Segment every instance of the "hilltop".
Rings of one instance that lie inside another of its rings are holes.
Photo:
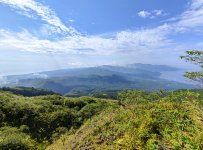
[[[25,97],[21,95],[16,95],[6,91],[0,91],[0,139],[0,149],[33,149],[46,150],[65,149],[69,150],[78,149],[147,149],[196,149],[201,150],[203,147],[203,99],[202,90],[196,90],[192,91],[184,90],[169,92],[160,91],[156,92],[134,91],[128,90],[117,93],[117,100],[105,99],[91,97],[69,98],[54,94],[48,95]]]

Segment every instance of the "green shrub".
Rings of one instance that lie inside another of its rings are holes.
[[[7,126],[9,127],[4,127],[0,128],[0,149],[3,150],[21,150],[36,149],[36,142],[33,140],[32,140],[30,136],[24,133],[20,132],[21,131],[16,128],[12,127]]]

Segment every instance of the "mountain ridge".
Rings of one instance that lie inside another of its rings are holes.
[[[180,70],[179,68],[172,67],[164,65],[159,65],[143,64],[139,63],[137,64],[131,64],[123,66],[118,66],[106,65],[94,67],[67,69],[52,71],[41,72],[29,74],[13,76],[7,76],[8,83],[4,86],[14,87],[15,86],[21,86],[30,87],[41,88],[54,91],[62,94],[66,94],[66,96],[68,92],[71,96],[73,91],[77,93],[88,93],[88,91],[101,90],[119,90],[128,89],[153,90],[158,90],[162,89],[167,90],[183,89],[187,89],[196,88],[196,86],[188,84],[172,81],[165,79],[160,78],[162,72],[172,72]]]

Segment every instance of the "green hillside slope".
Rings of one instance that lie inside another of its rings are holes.
[[[39,149],[45,149],[45,147],[57,139],[63,134],[72,130],[78,129],[86,120],[90,118],[94,115],[99,114],[103,110],[109,107],[114,107],[117,105],[115,101],[110,100],[98,99],[89,97],[73,98],[67,98],[57,95],[51,95],[31,97],[27,97],[19,96],[12,94],[8,92],[0,92],[0,150],[16,150]]]
[[[195,90],[194,92],[183,90],[171,92],[155,92],[151,93],[142,91],[123,91],[118,94],[117,100],[102,99],[90,97],[68,98],[58,95],[49,95],[30,97],[26,97],[14,94],[4,91],[0,91],[0,150],[28,150],[32,149],[45,150],[81,150],[86,149],[90,150],[105,149],[112,149],[143,150],[147,149],[150,150],[161,149],[165,150],[172,149],[190,149],[203,150],[203,99],[202,90]]]
[[[192,149],[203,150],[203,103],[202,99],[198,98],[198,94],[186,91],[173,92],[169,93],[154,93],[148,94],[144,92],[134,91],[128,91],[120,93],[120,107],[116,108],[111,108],[105,111],[89,120],[72,135],[65,135],[55,143],[47,148],[47,150],[64,149],[68,150],[85,149],[89,149],[93,150],[96,149],[101,150],[105,149],[110,150],[114,149],[139,150],[150,150],[161,149],[165,150],[172,149],[183,149],[187,150]]]

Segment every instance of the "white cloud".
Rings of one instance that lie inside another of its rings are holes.
[[[177,16],[165,20],[165,22],[168,22],[168,26],[170,27],[171,33],[178,33],[191,32],[191,31],[194,33],[203,33],[203,0],[191,0],[190,3],[188,3],[187,9],[181,14]],[[162,10],[161,9],[159,10],[156,9],[151,12],[147,11],[145,11],[143,12],[147,12],[148,15],[142,18],[154,18],[160,16],[164,16],[167,14]]]
[[[31,11],[33,11],[45,21],[50,25],[44,25],[40,31],[46,35],[50,35],[54,32],[66,32],[71,34],[62,38],[54,40],[40,39],[34,35],[25,30],[19,33],[14,33],[3,30],[0,31],[0,45],[5,46],[9,49],[16,49],[20,50],[40,53],[53,52],[58,52],[74,54],[82,53],[87,54],[106,54],[106,55],[119,52],[130,51],[136,51],[137,54],[139,50],[140,51],[145,51],[154,48],[158,48],[171,42],[166,38],[166,33],[168,29],[167,25],[163,25],[159,27],[150,29],[145,29],[134,31],[122,31],[115,34],[110,38],[108,37],[103,37],[98,35],[94,36],[83,36],[74,29],[75,28],[66,27],[57,16],[55,12],[48,7],[43,5],[40,3],[33,0],[0,0],[0,2],[21,10],[27,14],[32,14]],[[152,14],[146,11],[142,11],[138,14],[143,17],[147,17]],[[157,13],[155,14],[160,15],[164,12],[161,10],[156,10],[152,13]]]
[[[187,10],[182,13],[181,15],[176,18],[176,22],[174,23],[176,27],[173,27],[178,31],[183,31],[190,30],[194,32],[196,29],[199,33],[200,30],[202,33],[203,21],[203,0],[192,0]]]
[[[191,0],[190,3],[188,3],[187,9],[181,14],[177,16],[170,18],[164,21],[167,22],[168,22],[173,30],[173,33],[181,33],[188,32],[199,33],[203,33],[203,0]]]
[[[151,18],[151,19],[155,18],[159,16],[165,16],[166,14],[163,10],[159,9],[154,9],[154,10],[150,12],[151,11],[147,11],[143,10],[139,12],[138,11],[138,16],[142,18]]]
[[[78,33],[74,28],[65,26],[62,22],[58,17],[55,12],[48,7],[43,5],[40,3],[33,0],[0,0],[0,4],[1,3],[8,5],[13,8],[14,8],[18,11],[21,11],[21,14],[23,14],[30,17],[33,12],[37,13],[35,14],[39,16],[40,16],[42,20],[46,22],[50,25],[56,28],[57,32],[62,33],[73,35],[77,35]]]
[[[118,33],[117,37],[118,41],[124,45],[130,46],[130,45],[135,48],[146,48],[146,49],[151,47],[152,48],[158,48],[164,46],[165,46],[171,43],[171,41],[166,38],[167,35],[169,30],[169,26],[166,24],[163,25],[156,28],[149,29],[145,29],[137,31],[131,32],[133,31],[125,32],[127,31],[123,31],[119,33]]]
[[[163,10],[156,10],[152,11],[154,12],[156,16],[160,16],[165,15]]]
[[[168,25],[163,25],[156,28],[149,29],[145,29],[134,31],[122,31],[115,34],[111,36],[111,38],[107,37],[103,37],[98,35],[92,36],[67,36],[67,37],[54,40],[42,39],[37,38],[37,37],[25,30],[19,33],[6,31],[4,30],[0,30],[0,47],[3,47],[7,49],[15,49],[23,51],[28,51],[38,53],[45,53],[49,52],[56,53],[79,54],[87,54],[91,55],[95,54],[108,55],[118,53],[125,53],[125,51],[136,51],[136,53],[141,52],[148,51],[165,46],[168,44],[171,44],[171,41],[166,38],[166,36],[168,33]]]
[[[76,54],[99,55],[129,54],[133,53],[137,55],[147,54],[160,50],[164,51],[165,47],[171,47],[178,46],[168,37],[172,34],[182,32],[181,28],[182,29],[192,29],[198,26],[202,26],[203,24],[202,12],[203,4],[203,0],[197,1],[193,0],[189,8],[184,12],[177,18],[172,22],[155,27],[154,28],[140,29],[132,31],[121,31],[108,37],[109,36],[103,36],[97,35],[91,36],[87,35],[83,35],[79,33],[74,29],[65,26],[57,16],[54,11],[47,7],[43,5],[32,0],[26,0],[22,1],[18,0],[0,0],[0,2],[7,4],[12,7],[16,7],[28,13],[31,11],[37,12],[35,13],[48,23],[44,26],[40,32],[50,35],[54,32],[66,32],[70,34],[54,40],[51,40],[47,38],[41,39],[33,34],[26,30],[18,33],[4,30],[0,30],[0,48],[3,49],[26,51],[37,53],[57,53]],[[154,10],[151,12],[143,11],[139,12],[142,17],[152,17],[153,15],[160,16],[164,15],[164,10]],[[195,21],[189,22],[194,19]]]
[[[138,16],[143,17],[141,18],[146,18],[151,15],[151,13],[147,11],[143,10],[139,12],[138,11]]]

